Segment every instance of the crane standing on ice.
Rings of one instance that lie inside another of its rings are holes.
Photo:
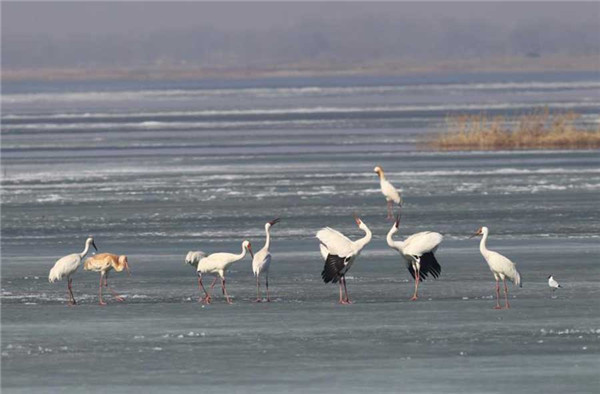
[[[496,294],[497,303],[494,309],[502,309],[499,302],[500,290],[499,280],[502,280],[504,285],[505,303],[505,308],[507,309],[511,307],[508,301],[508,292],[506,282],[506,278],[510,279],[516,286],[522,287],[522,283],[521,276],[516,267],[516,264],[504,256],[494,251],[487,249],[486,243],[489,232],[488,228],[484,226],[478,229],[470,238],[481,235],[483,236],[480,242],[480,251],[486,261],[496,280]]]
[[[365,232],[365,236],[357,241],[352,241],[339,232],[328,227],[318,231],[316,235],[320,242],[320,250],[325,262],[324,268],[322,272],[322,277],[325,283],[339,283],[340,289],[340,293],[339,304],[351,304],[346,287],[345,275],[348,271],[364,247],[370,242],[372,235],[371,231],[359,217],[355,216],[355,221],[359,228]],[[345,295],[342,294],[342,286]]]
[[[398,251],[406,261],[408,269],[415,281],[415,286],[414,293],[411,300],[418,300],[418,290],[419,282],[425,279],[430,274],[437,279],[441,272],[441,267],[435,258],[434,254],[441,243],[443,239],[442,235],[436,232],[427,231],[414,234],[410,236],[403,241],[393,241],[392,236],[398,231],[400,220],[400,216],[398,215],[394,224],[388,233],[386,238],[388,246]]]
[[[55,264],[49,273],[49,282],[52,283],[66,276],[67,278],[68,293],[69,299],[68,305],[75,305],[76,301],[73,295],[72,288],[72,280],[71,275],[76,272],[82,260],[88,253],[91,244],[97,252],[97,248],[92,237],[88,237],[86,241],[84,250],[80,253],[76,253],[65,256],[57,260]]]
[[[102,286],[106,287],[113,295],[117,301],[121,302],[125,300],[108,286],[107,279],[110,271],[113,269],[117,272],[126,271],[129,277],[131,274],[129,268],[127,256],[108,253],[101,253],[87,258],[84,263],[84,270],[89,271],[100,272],[99,299],[99,304],[103,306],[107,304],[102,299]]]
[[[388,209],[387,219],[393,219],[393,203],[398,204],[400,207],[402,204],[402,199],[400,194],[397,190],[386,178],[383,169],[379,166],[374,167],[374,172],[379,176],[380,182],[381,191],[386,199],[387,203],[387,211]]]
[[[212,298],[210,294],[207,292],[202,283],[202,274],[214,274],[221,278],[222,291],[226,298],[227,303],[231,304],[232,302],[227,294],[224,275],[230,265],[244,258],[247,250],[253,258],[253,254],[250,242],[245,239],[242,244],[242,251],[240,254],[224,253],[215,253],[203,258],[198,262],[197,269],[198,280],[200,288],[204,291],[205,296],[200,300],[205,303],[210,303]]]
[[[266,291],[267,297],[266,301],[270,303],[269,287],[268,274],[271,260],[270,247],[270,228],[281,220],[277,218],[265,224],[266,239],[264,247],[253,256],[252,267],[253,272],[256,278],[257,292],[257,297],[255,302],[261,302],[262,300],[260,296],[260,283],[259,279],[262,272],[264,272],[266,277]]]
[[[199,263],[201,259],[207,256],[206,252],[200,251],[189,251],[185,258],[185,263],[197,269]],[[218,276],[216,276],[211,284],[209,289],[211,293],[218,278]],[[202,289],[201,276],[197,276],[198,278],[198,287],[201,292]],[[205,298],[199,298],[198,302],[202,302]]]

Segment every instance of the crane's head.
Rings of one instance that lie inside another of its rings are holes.
[[[553,275],[550,275],[550,277],[549,275],[547,279],[552,279],[553,277]]]
[[[276,224],[280,221],[280,218],[276,218],[276,219],[270,221],[265,224],[265,229],[269,229],[272,226]]]
[[[370,231],[369,230],[367,226],[360,218],[355,212],[353,215],[356,223],[359,228],[360,229],[366,232]]]
[[[374,169],[374,172],[377,173],[377,174],[380,178],[383,173],[383,169],[379,166],[376,166]]]
[[[252,258],[254,257],[253,252],[251,247],[251,243],[247,240],[244,240],[242,244],[242,247],[246,249],[250,254]]]
[[[125,255],[120,255],[118,258],[118,266],[114,267],[117,272],[121,272],[124,268],[127,272],[129,277],[130,275],[131,277],[131,273],[129,268],[127,256]]]
[[[88,245],[89,247],[89,245],[93,246],[96,251],[98,251],[98,250],[95,244],[93,237],[89,236],[86,241],[86,245]]]
[[[476,236],[480,236],[488,233],[488,228],[484,226],[485,227],[481,227],[469,238],[472,238]]]

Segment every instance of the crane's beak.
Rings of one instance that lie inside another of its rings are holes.
[[[396,220],[394,226],[397,228],[399,228],[400,219],[400,215],[398,213],[396,216]]]
[[[475,233],[469,237],[469,239],[473,238],[479,235],[481,235],[481,234],[479,231]]]
[[[249,246],[247,248],[252,258],[254,258],[254,255],[252,250],[251,245],[247,245]]]
[[[92,241],[91,245],[93,246],[96,251],[98,251],[98,248],[96,246],[94,241]]]
[[[280,221],[280,218],[277,218],[273,220],[268,223],[272,226],[276,224]]]

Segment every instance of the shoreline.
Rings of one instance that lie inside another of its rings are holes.
[[[1,82],[49,81],[110,81],[127,80],[150,81],[161,80],[168,81],[202,79],[248,79],[304,77],[365,76],[392,76],[459,73],[479,74],[509,72],[600,72],[600,65],[596,56],[571,58],[567,56],[551,56],[539,58],[514,57],[486,59],[452,60],[438,62],[428,61],[424,62],[397,60],[382,63],[357,65],[353,66],[330,64],[289,64],[278,67],[255,67],[237,68],[190,66],[155,66],[94,68],[84,67],[56,68],[2,68]]]

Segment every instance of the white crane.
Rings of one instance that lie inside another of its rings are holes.
[[[550,288],[551,288],[553,292],[557,289],[562,287],[553,277],[553,275],[549,275],[551,276],[548,276],[548,284]]]
[[[72,288],[72,280],[71,275],[76,272],[82,260],[88,253],[91,244],[97,252],[97,248],[92,237],[88,237],[85,243],[85,247],[83,251],[84,252],[71,254],[63,257],[56,261],[49,273],[49,282],[52,283],[66,276],[67,278],[68,287],[69,305],[75,305],[76,301],[73,295]]]
[[[516,264],[504,256],[494,251],[487,249],[486,243],[489,232],[488,228],[484,226],[478,229],[476,233],[471,236],[471,238],[481,235],[483,236],[480,243],[480,251],[486,261],[496,280],[496,289],[497,303],[494,309],[502,309],[499,302],[500,292],[499,280],[502,280],[504,285],[505,303],[505,308],[510,308],[508,300],[508,292],[506,282],[506,278],[510,279],[516,286],[522,287],[521,276],[516,267]]]
[[[393,203],[397,203],[400,207],[402,204],[402,199],[400,194],[397,190],[386,178],[383,170],[380,166],[376,166],[373,171],[379,175],[381,191],[385,198],[387,202],[387,208],[388,212],[387,219],[393,219]]]
[[[207,256],[206,252],[200,251],[189,251],[185,258],[185,263],[197,269],[199,263],[201,259]],[[210,284],[210,288],[211,294],[218,277],[215,277],[211,285]],[[202,290],[202,285],[200,276],[198,276],[198,284],[199,290]],[[205,299],[201,296],[197,302],[201,302]]]
[[[102,286],[106,287],[113,295],[117,301],[121,302],[125,300],[108,286],[107,279],[110,271],[113,269],[117,272],[121,272],[125,269],[129,277],[131,274],[129,268],[127,256],[125,255],[119,255],[108,253],[101,253],[87,258],[84,262],[84,270],[89,271],[100,272],[99,299],[99,304],[103,306],[107,304],[102,299]]]
[[[260,283],[259,278],[261,273],[264,272],[266,277],[266,291],[267,297],[266,301],[270,302],[269,288],[268,273],[271,261],[270,246],[270,228],[281,220],[277,218],[265,224],[266,239],[263,248],[260,250],[253,256],[252,267],[253,272],[256,278],[257,292],[257,297],[255,302],[261,302],[260,291]]]
[[[362,250],[370,241],[372,237],[372,233],[366,225],[359,217],[355,216],[355,221],[359,228],[365,232],[365,236],[357,241],[352,241],[339,232],[331,228],[327,227],[318,231],[316,235],[320,242],[320,250],[325,262],[324,268],[321,275],[325,283],[339,283],[339,291],[340,293],[339,304],[350,304],[346,284],[345,275],[348,271]],[[342,285],[345,296],[342,295]]]
[[[221,278],[222,291],[226,298],[228,304],[232,303],[227,293],[225,283],[225,273],[230,265],[244,258],[247,250],[253,258],[253,254],[250,242],[245,239],[242,244],[242,251],[240,254],[224,253],[215,253],[201,259],[197,266],[198,281],[201,289],[205,292],[205,296],[200,300],[205,303],[210,303],[212,299],[211,295],[205,289],[202,282],[202,274],[214,274]]]
[[[427,278],[430,273],[433,278],[438,278],[441,273],[441,268],[434,254],[443,240],[443,236],[436,232],[427,231],[416,233],[410,236],[403,241],[394,241],[392,237],[398,231],[401,217],[397,214],[396,221],[388,233],[386,238],[388,246],[398,251],[405,260],[408,269],[415,282],[414,293],[411,300],[418,300],[418,290],[419,282]]]

